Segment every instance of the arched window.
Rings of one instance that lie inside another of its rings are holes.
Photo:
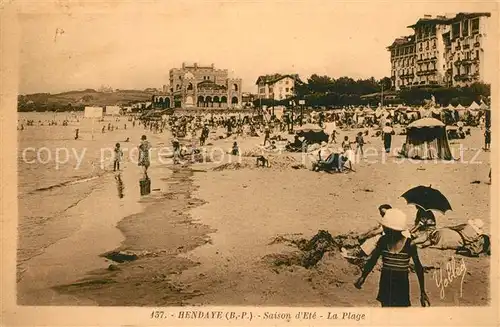
[[[232,97],[231,102],[233,104],[238,104],[238,98],[236,97]]]
[[[234,91],[238,91],[238,85],[237,84],[233,84],[232,88]]]
[[[176,86],[176,90],[179,90],[180,89],[180,85],[178,83]]]
[[[188,90],[193,90],[193,84],[191,83],[189,83],[187,89]]]

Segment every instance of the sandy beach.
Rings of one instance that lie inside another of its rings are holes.
[[[407,205],[401,194],[417,185],[432,185],[448,197],[454,211],[436,215],[438,227],[461,224],[478,217],[486,223],[484,231],[490,233],[490,217],[489,152],[477,151],[483,143],[482,131],[476,127],[466,139],[450,143],[457,155],[461,144],[469,150],[463,151],[463,159],[452,163],[400,162],[394,156],[369,158],[354,165],[355,172],[340,174],[317,173],[310,170],[310,161],[301,162],[301,154],[269,154],[271,168],[255,168],[255,158],[225,156],[216,163],[199,163],[188,165],[153,163],[149,173],[152,183],[150,195],[140,197],[139,189],[140,169],[131,162],[124,162],[121,174],[125,197],[117,196],[116,174],[107,168],[100,170],[58,171],[59,176],[39,181],[36,188],[20,190],[20,203],[18,265],[18,303],[24,305],[174,306],[185,305],[341,306],[380,306],[376,299],[380,271],[376,267],[361,291],[352,285],[360,273],[360,267],[350,263],[335,251],[327,252],[313,267],[305,268],[293,260],[302,251],[285,239],[303,238],[309,239],[320,230],[325,230],[334,236],[351,232],[362,232],[377,224],[377,206],[388,203],[405,211],[411,220],[415,215],[415,207]],[[418,252],[426,269],[426,286],[432,306],[480,306],[489,304],[490,257],[460,257],[453,252],[426,248]],[[128,136],[135,147],[144,132],[153,145],[168,144],[170,133],[152,134],[138,127],[114,131],[113,137],[96,134],[95,147],[109,146]],[[466,272],[443,289],[436,285],[437,267],[445,267],[450,260],[466,266]],[[238,138],[242,153],[261,143],[263,138]],[[419,305],[418,283],[415,274],[410,274],[413,306]],[[234,139],[210,139],[211,147],[229,149]],[[19,170],[20,185],[35,173],[26,167]],[[366,137],[372,147],[383,148],[379,137]],[[21,146],[33,145],[33,138],[21,137]],[[404,136],[396,136],[392,145],[398,148],[404,141]],[[354,136],[357,130],[341,131],[340,136]],[[64,175],[66,181],[81,180],[85,182],[61,184]],[[57,187],[44,189],[58,179]],[[69,138],[73,132],[74,126],[66,129]],[[303,170],[291,167],[303,163]],[[475,163],[467,163],[478,153]],[[32,133],[29,128],[19,134]]]

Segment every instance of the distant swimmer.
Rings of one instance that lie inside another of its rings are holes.
[[[130,138],[128,136],[124,142],[130,142]]]
[[[75,139],[76,141],[79,137],[79,129],[76,129],[75,132]]]

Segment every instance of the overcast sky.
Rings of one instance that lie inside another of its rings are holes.
[[[172,0],[162,3],[152,0],[146,4],[109,5],[103,8],[102,3],[77,7],[58,7],[58,11],[25,9],[34,12],[20,15],[20,93],[48,92],[52,93],[87,88],[99,88],[102,84],[122,89],[143,89],[147,87],[160,87],[168,82],[168,69],[192,62],[230,69],[233,76],[243,78],[243,90],[255,92],[255,80],[260,74],[281,73],[298,73],[305,79],[313,73],[324,74],[335,77],[348,76],[355,78],[380,78],[390,75],[389,54],[386,49],[395,38],[413,32],[406,27],[425,14],[443,14],[464,11],[494,11],[493,4],[419,2],[405,3],[392,2],[380,3],[341,3],[333,1],[241,1],[237,3],[230,1],[204,1],[192,0],[182,3]],[[65,32],[55,36],[58,29]]]

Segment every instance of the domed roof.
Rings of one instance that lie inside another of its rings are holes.
[[[184,78],[185,79],[194,79],[194,75],[190,72],[186,72],[188,73],[185,73]]]

